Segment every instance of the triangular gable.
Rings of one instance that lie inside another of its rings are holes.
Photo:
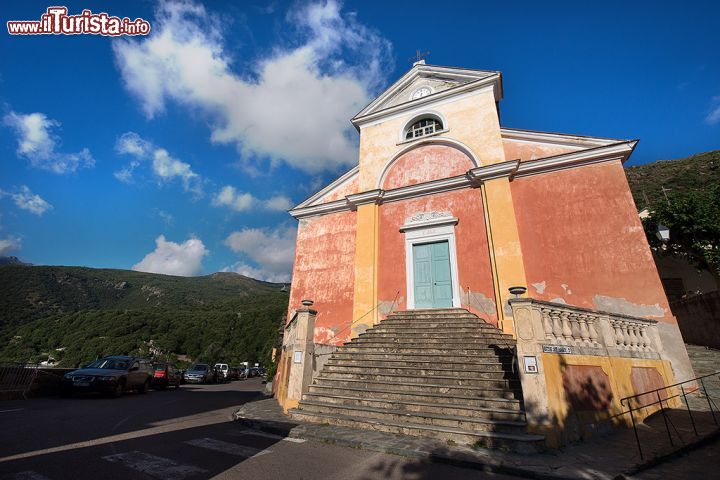
[[[412,94],[418,89],[424,86],[429,87],[433,95],[476,81],[500,75],[499,72],[467,69],[429,65],[422,63],[416,63],[408,72],[377,97],[353,118],[357,119],[397,105],[413,101]]]

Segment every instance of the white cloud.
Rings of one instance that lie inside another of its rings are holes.
[[[202,196],[202,181],[200,176],[194,172],[189,164],[176,159],[170,156],[166,150],[159,148],[154,151],[153,156],[152,168],[155,175],[164,182],[168,182],[177,179],[181,180],[185,191],[191,192],[198,196]]]
[[[312,3],[287,18],[295,35],[293,48],[274,47],[270,56],[251,62],[251,71],[241,75],[233,70],[233,59],[223,44],[222,33],[217,21],[200,5],[188,2],[178,3],[160,2],[152,36],[142,40],[128,39],[116,40],[113,44],[116,61],[127,89],[139,99],[148,118],[163,112],[167,100],[173,100],[206,114],[211,120],[211,138],[214,142],[235,145],[242,156],[242,164],[251,171],[258,169],[252,164],[268,159],[274,164],[282,162],[306,171],[334,170],[357,162],[356,135],[348,120],[369,101],[370,94],[384,79],[384,72],[392,70],[391,44],[374,31],[357,22],[354,14],[341,14],[339,4],[333,0],[322,3]]]
[[[154,251],[148,254],[138,263],[132,267],[133,270],[154,273],[182,276],[192,276],[200,273],[202,266],[202,260],[209,252],[206,248],[201,240],[196,238],[191,238],[180,244],[165,239],[164,235],[160,235],[156,240],[156,247]]]
[[[163,183],[167,183],[177,179],[181,181],[185,191],[190,192],[200,198],[203,194],[203,180],[201,176],[192,170],[191,165],[171,156],[166,149],[158,147],[151,142],[142,138],[136,132],[126,132],[116,141],[115,150],[119,153],[135,157],[130,163],[114,173],[115,178],[124,183],[132,183],[134,179],[134,172],[140,165],[142,161],[151,160],[151,168],[156,178]]]
[[[142,139],[136,132],[126,132],[118,138],[115,147],[117,153],[133,155],[139,158],[146,157],[152,149],[152,145],[149,141]]]
[[[10,197],[14,202],[17,207],[28,211],[36,215],[41,216],[47,211],[53,208],[53,206],[36,194],[33,194],[29,187],[23,185],[13,193],[0,190],[0,198],[5,197]]]
[[[258,267],[252,267],[243,262],[238,262],[225,270],[232,271],[263,280],[278,282],[290,282],[294,258],[297,229],[293,227],[278,227],[274,229],[265,229],[247,228],[233,233],[226,238],[225,244],[235,252],[247,255]]]
[[[12,251],[20,249],[21,245],[21,238],[17,237],[10,236],[5,238],[0,238],[0,256],[4,256]]]
[[[720,96],[716,96],[712,98],[711,103],[712,104],[711,109],[705,119],[705,122],[712,125],[720,123]]]
[[[59,122],[48,118],[45,114],[37,112],[28,114],[20,114],[11,111],[4,118],[4,123],[15,130],[18,144],[17,155],[28,160],[33,167],[59,174],[71,173],[83,167],[94,167],[95,161],[86,147],[75,153],[63,153],[55,151],[59,141],[57,136],[52,133],[52,129],[61,126]]]
[[[272,211],[286,211],[292,207],[292,202],[288,197],[280,195],[272,197],[266,200],[261,200],[246,192],[241,192],[230,186],[224,186],[215,196],[212,201],[212,205],[218,207],[228,207],[235,211],[242,212],[248,211],[252,209],[262,209]]]

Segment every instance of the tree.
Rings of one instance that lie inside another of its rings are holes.
[[[672,255],[685,258],[699,268],[705,268],[711,272],[716,279],[720,280],[720,184],[704,190],[676,193],[668,197],[666,201],[658,201],[651,209],[651,216],[643,221],[646,233],[651,246],[659,253]],[[666,226],[670,231],[670,237],[667,243],[663,243],[658,239],[656,234],[659,224]]]

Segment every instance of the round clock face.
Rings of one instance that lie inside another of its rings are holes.
[[[412,99],[417,99],[431,94],[432,90],[428,87],[422,87],[418,89],[412,94]]]

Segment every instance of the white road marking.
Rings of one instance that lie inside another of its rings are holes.
[[[222,441],[210,438],[203,438],[201,439],[190,440],[183,443],[194,446],[242,457],[250,458],[270,453],[272,452],[267,449],[261,450],[256,448]]]
[[[16,408],[18,409],[14,409],[0,410],[0,413],[5,413],[10,412],[21,411],[25,409],[23,408]]]
[[[230,434],[235,435],[251,435],[256,436],[295,443],[304,443],[307,441],[304,439],[289,437],[283,437],[283,436],[260,431],[252,430],[241,430],[239,431],[235,431]]]
[[[122,464],[132,469],[162,480],[180,480],[194,475],[207,473],[207,470],[191,465],[178,464],[172,460],[138,451],[129,452],[107,456],[101,458],[110,462]]]
[[[34,471],[24,471],[16,474],[12,477],[15,480],[50,480],[45,476],[40,474]]]

